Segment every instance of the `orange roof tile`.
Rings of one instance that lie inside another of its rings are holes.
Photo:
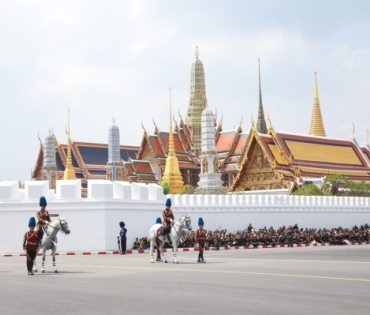
[[[233,142],[236,136],[236,131],[234,130],[232,131],[225,131],[220,133],[216,141],[216,150],[219,151],[229,151],[230,145],[232,145]]]

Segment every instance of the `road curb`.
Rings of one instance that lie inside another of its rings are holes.
[[[219,251],[220,250],[237,250],[256,249],[279,248],[286,248],[291,247],[289,248],[302,247],[311,247],[334,246],[342,246],[344,245],[335,245],[327,243],[323,243],[321,244],[295,244],[291,246],[285,245],[272,246],[268,245],[261,245],[257,247],[249,246],[235,246],[231,247],[227,246],[220,247]],[[56,255],[61,256],[65,255],[69,256],[82,255],[118,255],[121,253],[117,250],[112,250],[108,251],[80,251],[72,252],[74,251],[62,252],[57,252]],[[138,250],[127,250],[125,254],[149,254],[149,250],[140,249]],[[0,257],[21,257],[27,255],[24,253],[19,253],[11,254],[8,253],[4,254],[0,254]],[[199,248],[178,248],[178,252],[199,251]],[[369,241],[365,243],[356,243],[348,244],[343,246],[349,245],[369,245]],[[169,248],[165,248],[163,252],[173,252],[173,249]],[[207,248],[204,250],[208,251],[212,250],[211,248]],[[42,254],[38,252],[37,256],[42,256]]]

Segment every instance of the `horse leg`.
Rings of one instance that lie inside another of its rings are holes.
[[[173,249],[174,253],[173,254],[173,263],[178,264],[177,257],[177,243],[176,241],[172,243],[174,244]]]
[[[37,252],[35,258],[33,262],[33,266],[32,270],[33,272],[37,272],[38,271],[37,268],[36,264]]]
[[[151,263],[154,263],[153,254],[153,245],[154,247],[153,243],[153,239],[151,239],[150,242],[150,251]]]
[[[161,254],[161,258],[164,263],[168,263],[169,262],[165,259],[163,247],[164,243],[164,240],[163,243],[160,239],[159,242],[159,246]]]
[[[55,258],[56,248],[54,245],[52,251],[53,268],[54,273],[58,273],[58,271],[56,267]]]
[[[42,264],[41,273],[45,273],[44,265],[45,263],[45,259],[46,251],[44,246],[43,249]]]
[[[157,251],[157,257],[156,261],[162,262],[161,261],[161,253],[159,245],[159,241],[157,240],[156,239]]]

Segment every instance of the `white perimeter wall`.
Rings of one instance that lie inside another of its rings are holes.
[[[68,236],[59,234],[58,251],[84,251],[117,249],[117,235],[119,231],[119,222],[124,221],[128,230],[128,249],[132,246],[135,237],[148,236],[149,229],[161,214],[167,196],[163,195],[161,186],[153,184],[148,185],[135,183],[117,182],[112,183],[104,180],[88,181],[89,193],[88,198],[80,198],[81,184],[79,180],[73,181],[58,181],[56,192],[48,189],[48,181],[34,181],[26,182],[25,189],[18,189],[18,182],[0,182],[0,217],[2,224],[0,231],[0,253],[16,253],[22,251],[22,237],[28,226],[28,221],[39,209],[39,196],[47,197],[49,213],[56,214],[67,219],[72,233]],[[295,196],[243,195],[176,195],[172,197],[172,208],[176,217],[186,214],[192,214],[192,227],[196,229],[198,217],[202,215],[207,229],[225,228],[232,232],[246,228],[250,222],[256,228],[297,224],[303,228],[328,228],[340,226],[350,228],[356,224],[370,223],[370,198],[311,197]]]

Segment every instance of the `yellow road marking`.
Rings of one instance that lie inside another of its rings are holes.
[[[190,272],[215,273],[222,274],[257,275],[266,276],[289,277],[300,278],[317,279],[336,280],[345,281],[366,282],[370,282],[370,279],[352,278],[337,277],[325,276],[321,276],[298,274],[284,274],[276,273],[260,272],[238,271],[216,270],[210,270],[188,269],[184,269],[178,268],[174,269],[170,268],[156,268],[144,267],[116,266],[105,266],[83,265],[72,265],[68,264],[68,267],[75,267],[82,268],[86,267],[91,268],[119,269],[139,270],[156,271],[167,271]],[[24,265],[22,264],[0,264],[0,265],[5,266]],[[59,264],[58,267],[62,265]]]

